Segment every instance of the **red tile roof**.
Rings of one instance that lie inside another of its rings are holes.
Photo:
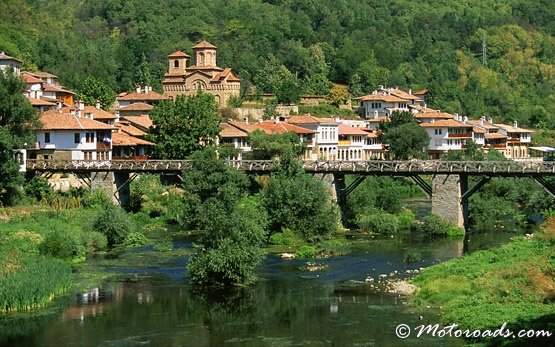
[[[474,126],[473,125],[460,122],[453,119],[442,119],[431,123],[433,122],[427,123],[421,123],[420,126],[427,128],[452,127],[451,128],[457,127],[464,128],[471,128]]]
[[[259,129],[263,131],[268,134],[273,134],[289,132],[294,132],[298,134],[313,134],[318,132],[312,130],[301,127],[283,122],[277,122],[274,120],[270,120],[262,122],[252,125],[257,129]]]
[[[508,136],[500,133],[486,133],[485,135],[485,139],[504,139],[508,138]]]
[[[391,102],[389,103],[396,102],[407,102],[408,100],[398,97],[394,95],[390,95],[386,93],[380,93],[382,92],[379,93],[366,95],[358,98],[355,98],[355,100],[366,101],[378,101]]]
[[[104,110],[100,109],[98,109],[94,106],[85,106],[83,111],[86,115],[86,113],[90,113],[93,115],[93,119],[112,120],[117,119],[117,116]]]
[[[238,129],[238,128],[227,123],[220,123],[220,126],[221,130],[219,134],[220,138],[243,138],[248,137],[248,133],[245,131]]]
[[[27,97],[28,101],[30,102],[32,106],[56,106],[56,103],[40,99],[30,98],[32,97]]]
[[[481,134],[485,134],[486,132],[487,131],[479,127],[474,126],[473,128],[473,132],[476,133]]]
[[[339,123],[332,118],[322,118],[313,116],[308,113],[307,113],[303,115],[298,115],[292,116],[287,119],[287,122],[293,124],[330,124],[334,125]]]
[[[186,58],[190,57],[189,55],[179,50],[168,55],[168,57],[173,58],[186,57]]]
[[[0,60],[10,60],[15,61],[21,63],[23,62],[18,59],[17,59],[5,54],[5,52],[0,52]]]
[[[225,68],[224,70],[214,75],[211,80],[211,83],[215,83],[223,81],[227,78],[227,81],[234,82],[240,81],[240,79],[235,76],[231,70],[231,68]]]
[[[50,84],[44,84],[43,91],[48,92],[54,92],[58,93],[58,92],[62,93],[66,93],[70,94],[75,95],[75,93],[63,89],[57,86]]]
[[[493,124],[496,126],[510,133],[533,133],[533,131],[526,129],[522,128],[518,128],[513,126],[502,124]]]
[[[421,100],[419,97],[412,94],[406,92],[402,90],[395,88],[396,89],[391,89],[391,94],[399,97],[404,99],[411,100]]]
[[[153,101],[166,100],[169,98],[168,97],[159,93],[152,91],[148,91],[150,92],[139,92],[141,93],[134,92],[121,96],[120,96],[116,99],[119,101]]]
[[[151,111],[153,108],[153,106],[145,103],[139,102],[137,102],[118,108],[119,111]]]
[[[153,123],[149,115],[141,115],[139,116],[127,116],[123,117],[123,119],[140,128],[148,129],[153,126]]]
[[[448,113],[436,111],[437,112],[426,112],[418,113],[414,114],[414,118],[419,119],[453,119],[454,115]]]
[[[121,121],[117,123],[117,127],[122,131],[130,135],[135,136],[142,136],[146,135],[146,132],[132,125],[127,121]]]
[[[57,110],[50,110],[43,113],[40,117],[40,121],[44,127],[40,130],[112,130],[114,127],[98,121],[83,117],[78,117],[77,115],[73,115],[69,113],[61,113]]]
[[[348,125],[342,124],[341,123],[338,127],[338,135],[358,135],[367,136],[368,132],[365,131],[360,128],[354,127]]]
[[[217,49],[217,47],[208,42],[209,41],[203,40],[196,45],[191,48],[194,49]]]
[[[155,144],[153,143],[143,139],[132,136],[122,131],[117,131],[119,132],[114,132],[112,135],[112,145],[115,146],[126,146],[147,145],[151,146]]]
[[[30,74],[24,73],[21,74],[22,79],[27,83],[25,84],[43,84],[44,82],[44,81]]]

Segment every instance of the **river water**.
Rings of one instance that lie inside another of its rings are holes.
[[[312,261],[326,268],[316,271],[307,271],[306,260],[286,260],[274,255],[268,255],[257,271],[260,280],[253,287],[211,292],[195,292],[186,284],[186,255],[149,262],[149,258],[157,253],[146,247],[126,251],[113,259],[102,257],[92,259],[79,271],[113,275],[111,281],[88,279],[86,290],[77,290],[55,304],[52,308],[36,314],[19,314],[0,317],[0,345],[13,346],[295,346],[455,346],[464,344],[462,340],[415,337],[400,339],[395,334],[395,326],[405,323],[411,327],[438,322],[438,312],[431,308],[415,308],[407,304],[408,298],[382,290],[379,283],[391,278],[401,279],[413,276],[414,271],[447,259],[460,256],[465,252],[506,243],[517,232],[509,231],[470,234],[467,244],[460,240],[429,239],[419,235],[406,234],[393,237],[358,238],[352,242],[352,252],[347,255]],[[190,249],[191,243],[187,237],[175,237],[173,252]],[[416,262],[407,262],[407,255],[411,255]],[[129,263],[129,255],[136,259]]]

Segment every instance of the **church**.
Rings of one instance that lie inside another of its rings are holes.
[[[168,56],[168,70],[164,77],[163,82],[164,95],[174,98],[175,96],[184,94],[189,95],[194,95],[201,90],[214,96],[220,107],[227,106],[230,96],[239,96],[240,92],[240,79],[232,72],[231,68],[221,68],[217,66],[217,47],[206,41],[202,41],[192,48],[194,57],[194,65],[189,65],[190,56],[182,51],[176,51]]]

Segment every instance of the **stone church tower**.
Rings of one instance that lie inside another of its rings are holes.
[[[164,95],[172,97],[183,94],[190,95],[194,95],[201,90],[208,93],[213,94],[220,107],[226,107],[230,96],[239,96],[240,90],[240,79],[236,77],[230,68],[221,68],[217,66],[217,47],[206,41],[202,41],[193,47],[194,65],[187,66],[190,58],[189,55],[181,51],[176,51],[168,56],[168,70],[164,77],[163,81]]]

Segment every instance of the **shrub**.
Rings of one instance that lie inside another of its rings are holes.
[[[105,250],[108,244],[107,239],[105,235],[99,232],[92,231],[90,232],[84,232],[82,235],[82,243],[86,249],[87,253]]]
[[[34,176],[25,186],[24,190],[26,195],[35,199],[39,202],[43,200],[48,200],[52,197],[54,193],[53,189],[49,185],[47,179],[39,176]]]
[[[161,252],[168,252],[173,250],[173,244],[171,240],[170,239],[166,239],[164,240],[163,240],[154,244],[153,249],[154,251]]]
[[[111,248],[115,245],[123,243],[128,234],[130,233],[132,228],[131,221],[124,211],[120,207],[113,205],[108,205],[98,213],[93,223],[93,229],[104,234],[107,238],[108,244]]]
[[[370,215],[362,217],[358,224],[359,228],[363,231],[367,232],[371,232],[383,234],[389,234],[396,233],[399,227],[399,223],[397,219],[394,215],[384,212],[380,211]]]
[[[290,245],[296,243],[298,240],[298,236],[292,230],[287,228],[283,228],[281,233],[275,233],[271,235],[268,242],[273,245]]]
[[[438,216],[433,214],[432,214],[425,217],[422,224],[420,226],[420,230],[425,233],[431,235],[448,235],[448,229],[451,227],[450,223]]]
[[[81,258],[85,256],[86,250],[82,243],[81,237],[78,233],[67,230],[56,230],[58,231],[53,231],[47,234],[43,242],[39,247],[41,253],[47,255],[51,255],[58,258],[69,260],[77,258]]]
[[[135,247],[145,245],[149,243],[149,239],[143,234],[139,232],[132,232],[128,234],[123,243],[124,246],[129,247]]]
[[[306,246],[301,246],[296,252],[295,254],[297,258],[313,258],[315,257],[317,253],[317,249],[313,246],[309,246],[305,245]]]
[[[398,222],[398,226],[400,230],[410,230],[413,225],[416,219],[415,215],[412,211],[408,209],[404,209],[397,217]]]
[[[408,251],[405,256],[405,262],[410,263],[416,263],[422,261],[422,255],[421,253],[417,251],[411,250],[412,251]]]
[[[82,199],[82,203],[84,207],[97,207],[109,205],[113,205],[112,200],[103,190],[92,190],[86,193],[85,193]]]
[[[228,107],[234,108],[238,108],[242,107],[243,103],[243,101],[240,96],[237,96],[233,95],[235,96],[231,96],[228,101]]]

